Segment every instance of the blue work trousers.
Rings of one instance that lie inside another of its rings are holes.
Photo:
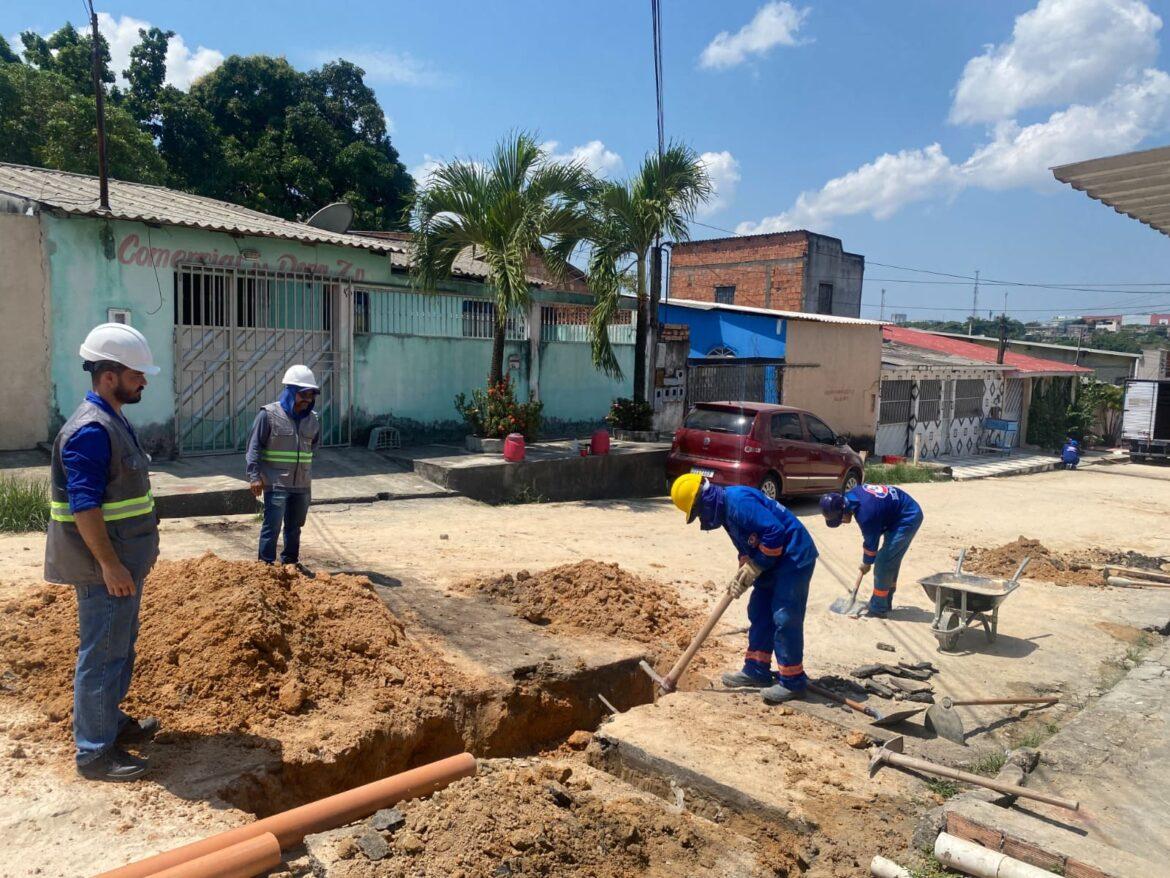
[[[777,660],[779,681],[786,688],[801,692],[809,682],[803,668],[803,626],[810,584],[816,560],[804,567],[792,567],[782,564],[764,573],[753,587],[748,606],[749,628],[748,645],[743,672],[754,677],[770,676],[773,651]]]
[[[298,564],[301,530],[306,520],[311,498],[310,491],[292,492],[282,488],[265,489],[263,494],[264,508],[259,544],[258,559],[270,564],[276,561],[277,543],[283,524],[284,540],[281,564]]]
[[[885,534],[882,545],[875,558],[873,593],[869,602],[869,612],[876,614],[883,614],[891,611],[893,596],[896,590],[901,563],[923,521],[923,516],[921,511],[914,519],[893,529]]]
[[[77,765],[85,765],[100,757],[112,747],[119,731],[130,719],[120,706],[129,689],[135,658],[135,646],[139,629],[139,612],[144,582],[138,580],[134,596],[112,597],[104,585],[76,585],[79,623],[79,650],[75,672],[73,722]]]

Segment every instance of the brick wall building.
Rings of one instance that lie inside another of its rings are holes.
[[[844,251],[840,239],[800,230],[788,232],[695,241],[674,244],[670,258],[669,295],[671,299],[709,301],[743,306],[851,317],[859,317],[865,257]]]

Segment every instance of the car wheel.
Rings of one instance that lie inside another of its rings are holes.
[[[760,485],[760,490],[769,498],[775,500],[780,500],[782,489],[781,481],[778,475],[770,473],[765,476]]]
[[[846,493],[856,487],[861,483],[861,477],[856,470],[849,470],[846,474],[842,482],[841,489],[841,493]]]

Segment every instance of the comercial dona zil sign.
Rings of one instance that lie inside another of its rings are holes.
[[[124,236],[117,249],[117,258],[120,264],[159,268],[174,268],[184,264],[197,263],[211,267],[230,268],[254,268],[291,273],[319,274],[361,281],[365,276],[365,270],[344,259],[337,259],[334,268],[325,263],[313,263],[301,261],[294,253],[283,253],[272,267],[269,263],[247,258],[238,251],[222,253],[219,249],[203,251],[151,247],[144,244],[136,233]]]

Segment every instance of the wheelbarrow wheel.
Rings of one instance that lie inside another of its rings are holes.
[[[963,629],[963,625],[960,613],[952,610],[944,610],[940,617],[938,625],[934,632],[939,644],[940,651],[954,651]]]

